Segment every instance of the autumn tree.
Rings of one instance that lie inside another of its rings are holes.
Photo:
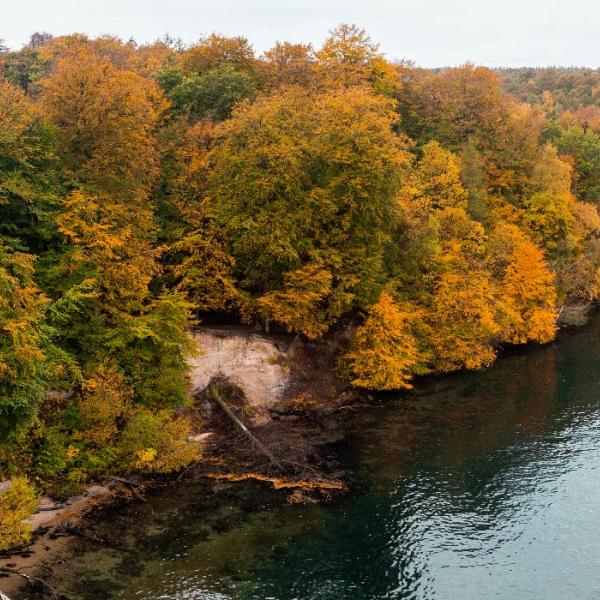
[[[326,85],[340,85],[348,87],[369,85],[378,93],[392,95],[398,92],[402,87],[399,70],[393,65],[386,61],[377,44],[373,42],[364,29],[352,24],[343,24],[333,29],[321,49],[316,52],[317,63],[316,68],[322,82]]]
[[[69,175],[69,183],[74,189],[64,199],[62,212],[57,218],[59,229],[67,243],[57,270],[58,284],[64,296],[53,311],[53,322],[60,324],[61,338],[88,366],[108,356],[123,370],[134,389],[136,400],[148,402],[183,402],[185,398],[185,357],[191,348],[185,333],[190,308],[179,294],[154,293],[150,285],[162,270],[158,258],[163,250],[156,246],[154,213],[147,198],[158,173],[158,154],[154,133],[165,105],[161,92],[156,84],[130,71],[118,69],[107,59],[83,48],[74,55],[68,54],[58,60],[54,73],[42,83],[42,103],[56,125],[61,157]]]
[[[0,551],[8,549],[28,541],[31,534],[31,527],[24,521],[33,514],[36,507],[36,492],[25,477],[19,476],[13,478],[9,483],[8,489],[0,491]]]
[[[281,288],[284,275],[316,260],[336,274],[334,289],[343,289],[358,302],[368,302],[384,278],[383,258],[396,212],[394,200],[407,159],[402,140],[392,132],[394,117],[390,102],[361,89],[343,89],[310,97],[300,88],[291,88],[240,107],[220,131],[222,142],[215,150],[213,170],[209,179],[209,193],[214,202],[216,219],[227,232],[237,265],[237,275],[242,288],[259,296]],[[352,304],[347,302],[339,310],[347,310]]]
[[[205,120],[196,123],[177,134],[171,165],[163,167],[166,210],[162,216],[162,231],[170,243],[170,248],[167,256],[170,274],[174,286],[185,294],[197,312],[231,312],[242,309],[242,296],[237,288],[234,273],[236,263],[229,251],[225,233],[211,218],[211,202],[207,195],[207,181],[210,171],[210,154],[214,144],[215,128],[211,121]]]
[[[405,191],[410,197],[409,202],[422,204],[425,211],[430,212],[437,209],[450,208],[458,208],[467,209],[467,195],[461,180],[461,161],[457,156],[443,148],[437,141],[431,141],[423,147],[421,156],[410,177],[406,179]]]
[[[499,223],[492,232],[489,241],[491,268],[496,281],[498,300],[498,321],[501,327],[502,340],[514,344],[522,344],[532,341],[543,343],[550,341],[555,336],[557,311],[556,312],[557,296],[555,276],[550,269],[541,250],[515,224]]]
[[[92,364],[109,355],[124,370],[135,390],[137,400],[180,403],[185,400],[186,385],[183,375],[186,369],[185,358],[192,350],[185,332],[189,319],[189,307],[182,297],[173,293],[152,294],[150,287],[153,278],[159,273],[158,250],[152,243],[150,226],[143,221],[152,219],[150,213],[139,209],[135,212],[105,196],[96,196],[75,191],[65,201],[65,209],[58,219],[59,229],[70,243],[63,262],[63,272],[70,285],[63,300],[56,305],[54,320],[60,327],[62,340],[81,357],[85,364]]]
[[[278,87],[282,85],[298,85],[307,87],[316,83],[315,72],[315,58],[313,49],[310,44],[294,44],[287,42],[277,42],[275,46],[264,53],[262,59],[265,66],[265,75],[267,86]]]
[[[332,295],[334,275],[320,263],[309,263],[296,270],[283,274],[283,285],[281,289],[272,291],[259,298],[258,305],[266,318],[270,318],[277,322],[286,324],[289,331],[301,333],[310,339],[316,339],[322,336],[333,322],[340,314],[335,305],[336,298]]]
[[[472,145],[484,158],[487,188],[496,192],[520,192],[526,183],[534,163],[542,130],[546,121],[541,110],[518,102],[502,92],[498,76],[488,69],[467,64],[460,67],[422,74],[413,86],[415,98],[410,122],[415,123],[408,133],[421,140],[435,139],[455,152]]]
[[[420,317],[420,313],[410,306],[402,307],[397,304],[390,293],[383,291],[376,303],[368,308],[368,314],[364,323],[357,328],[352,338],[349,350],[342,359],[350,374],[352,384],[359,387],[378,390],[399,390],[413,387],[410,382],[414,374],[422,374],[426,372],[421,351],[413,330],[414,321]]]
[[[427,341],[434,355],[433,364],[436,370],[451,371],[463,368],[479,369],[492,363],[495,357],[495,345],[500,329],[496,321],[494,287],[486,263],[485,249],[486,237],[482,226],[469,218],[464,210],[459,208],[446,208],[436,215],[439,239],[438,271],[430,307],[426,317],[431,331]]]
[[[42,400],[49,377],[48,364],[45,348],[48,341],[48,333],[44,325],[44,314],[48,301],[33,281],[33,257],[22,253],[9,251],[0,244],[0,441],[5,441],[10,437],[15,437],[22,433],[24,427],[31,424],[37,415],[37,409]]]
[[[238,72],[255,73],[257,61],[251,45],[247,39],[241,36],[227,37],[214,33],[202,38],[195,44],[189,48],[181,55],[180,62],[185,73],[191,73],[204,74],[212,70],[227,66]]]
[[[501,293],[504,299],[505,319],[505,325],[502,338],[510,343],[517,344],[532,341],[543,343],[553,340],[556,330],[556,297],[555,278],[548,268],[541,250],[531,243],[525,242],[516,246],[509,258],[509,265],[501,284]]]
[[[77,406],[81,423],[76,436],[99,448],[103,448],[109,445],[114,439],[118,431],[119,420],[123,420],[131,410],[130,404],[132,395],[131,389],[127,387],[122,374],[112,364],[98,365],[98,368],[82,384]]]
[[[157,85],[131,71],[117,69],[107,58],[100,57],[84,47],[74,54],[68,54],[58,60],[52,74],[41,83],[41,103],[56,127],[61,160],[69,176],[71,186],[84,186],[91,191],[107,193],[125,199],[143,201],[157,175],[158,159],[153,133],[165,106],[161,91]]]
[[[37,106],[19,89],[7,82],[0,80],[0,234],[8,244],[34,252],[44,251],[55,235],[52,218],[58,206],[56,181],[57,167],[54,131]]]

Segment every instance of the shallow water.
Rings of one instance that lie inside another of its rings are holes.
[[[347,417],[348,436],[341,451],[344,460],[355,470],[354,491],[335,503],[317,506],[284,505],[271,493],[255,486],[225,486],[216,495],[200,488],[168,490],[157,495],[148,505],[129,508],[107,527],[120,531],[124,551],[108,551],[78,541],[67,564],[57,567],[60,588],[74,600],[172,600],[311,600],[424,599],[589,600],[600,598],[600,318],[585,329],[562,337],[557,343],[502,358],[488,371],[428,380],[413,394]]]

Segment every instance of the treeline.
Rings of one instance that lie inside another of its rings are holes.
[[[486,367],[502,344],[544,343],[554,338],[559,319],[577,322],[600,293],[600,134],[580,111],[597,111],[598,98],[587,71],[559,71],[551,84],[543,72],[495,72],[473,65],[430,71],[387,60],[362,29],[342,24],[318,50],[309,45],[281,43],[258,57],[246,38],[211,35],[188,47],[167,39],[147,46],[108,37],[34,35],[24,49],[0,52],[0,428],[2,473],[25,472],[40,484],[57,479],[73,487],[114,468],[169,471],[193,459],[198,449],[184,440],[190,424],[174,409],[186,403],[185,359],[192,350],[185,332],[193,320],[208,314],[283,328],[311,339],[320,339],[348,315],[358,323],[339,362],[339,372],[356,386],[382,390],[409,387],[413,375]],[[581,77],[581,95],[565,91],[561,76]]]

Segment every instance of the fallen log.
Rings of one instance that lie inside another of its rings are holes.
[[[252,445],[260,451],[274,465],[279,469],[283,470],[281,463],[273,454],[248,428],[235,414],[221,397],[219,391],[214,387],[212,387],[209,392],[209,398],[213,400],[221,409],[230,420],[234,423],[238,430],[244,434],[250,441]]]

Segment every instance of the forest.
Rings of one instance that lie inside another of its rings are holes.
[[[435,70],[421,69],[408,60],[388,60],[363,29],[340,24],[320,47],[282,42],[258,56],[247,39],[210,34],[190,46],[170,38],[143,45],[107,36],[93,39],[81,34],[57,37],[37,32],[22,49],[0,49],[0,480],[12,478],[12,487],[0,495],[0,550],[23,541],[29,533],[20,520],[32,510],[37,492],[71,494],[109,473],[169,473],[199,458],[199,447],[188,440],[192,425],[180,408],[189,403],[185,361],[194,350],[186,332],[209,317],[320,340],[344,329],[346,342],[337,359],[338,376],[356,388],[376,391],[409,389],[414,376],[488,367],[503,347],[552,341],[559,327],[581,325],[600,293],[600,71],[581,69],[489,69],[471,64]]]

